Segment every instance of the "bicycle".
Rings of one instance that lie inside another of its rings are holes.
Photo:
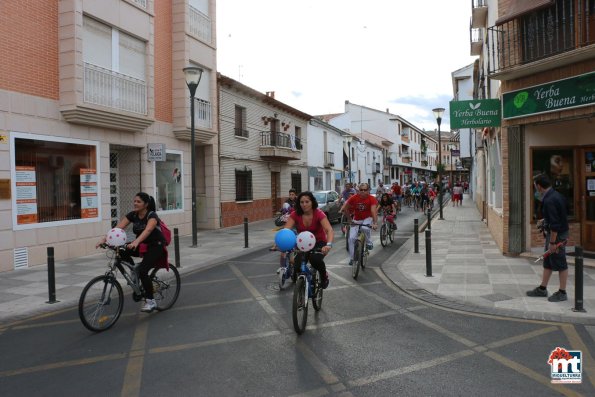
[[[416,212],[420,210],[421,202],[421,198],[419,193],[416,193],[414,196],[413,200],[414,210]]]
[[[391,244],[394,240],[394,232],[396,229],[396,220],[393,220],[394,224],[386,219],[392,214],[388,214],[383,212],[382,223],[380,229],[380,241],[382,246],[384,247],[388,246],[389,240]],[[396,218],[393,214],[393,219]]]
[[[103,244],[99,247],[109,249],[108,253],[108,269],[105,274],[94,278],[84,287],[79,300],[78,308],[80,320],[86,328],[95,332],[105,331],[113,326],[119,318],[123,309],[124,296],[122,287],[115,274],[119,271],[133,291],[132,298],[137,302],[144,298],[144,292],[142,284],[134,271],[135,264],[122,259],[121,254],[125,250],[125,246],[113,247]],[[154,298],[158,304],[156,310],[163,311],[171,308],[178,298],[180,290],[180,276],[177,269],[169,263],[169,269],[161,267],[152,269],[149,276],[152,282]],[[113,252],[113,257],[109,255],[110,251]]]
[[[293,294],[292,313],[292,317],[294,329],[299,336],[305,331],[307,320],[308,306],[308,302],[311,297],[313,306],[316,311],[320,310],[322,306],[323,294],[323,281],[320,272],[313,268],[309,261],[309,256],[312,251],[304,253],[295,284]]]
[[[365,268],[369,254],[368,247],[366,243],[366,236],[361,227],[366,227],[371,229],[371,226],[367,224],[353,224],[358,226],[357,236],[354,242],[354,252],[352,260],[352,276],[355,280],[358,277],[360,268],[360,266],[363,271]]]
[[[277,272],[279,280],[279,287],[281,291],[284,286],[286,281],[291,278],[294,283],[296,282],[297,275],[294,269],[293,259],[294,259],[296,254],[294,250],[283,251],[285,255],[281,258],[280,263],[280,267]]]

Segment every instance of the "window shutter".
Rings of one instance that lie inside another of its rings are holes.
[[[83,21],[83,61],[112,71],[112,60],[111,41],[112,31],[110,27],[95,20],[84,16]]]

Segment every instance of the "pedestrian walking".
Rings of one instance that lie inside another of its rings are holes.
[[[569,235],[569,227],[567,219],[567,204],[566,199],[562,195],[552,188],[549,178],[544,174],[540,174],[534,178],[535,199],[542,201],[543,220],[538,221],[538,227],[541,227],[545,233],[545,252],[543,262],[544,269],[541,284],[533,290],[527,291],[527,296],[538,297],[548,297],[547,285],[553,271],[559,272],[559,290],[549,297],[548,301],[552,302],[567,301],[566,287],[568,275],[568,268],[566,256],[565,245]]]

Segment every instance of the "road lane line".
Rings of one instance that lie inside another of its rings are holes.
[[[559,327],[552,326],[536,330],[515,336],[490,343],[486,344],[485,347],[489,349],[494,349],[502,347],[511,344],[520,342],[540,336],[544,335],[548,333],[554,332],[559,330]]]
[[[213,302],[209,303],[200,304],[192,305],[176,306],[169,310],[170,311],[192,310],[197,309],[213,307],[221,306],[238,304],[250,302],[254,302],[254,298],[245,298],[241,299],[238,299],[226,301]]]
[[[333,373],[328,366],[326,366],[306,344],[299,337],[296,341],[296,346],[297,348],[308,362],[321,377],[324,382],[328,385],[331,385],[339,383],[339,379]]]
[[[134,397],[139,396],[142,382],[142,375],[148,331],[149,319],[145,318],[144,321],[139,321],[134,334],[129,356],[128,364],[127,364],[124,376],[123,386],[121,392],[121,397]]]
[[[263,309],[269,316],[279,330],[287,330],[289,326],[270,304],[258,291],[254,286],[243,274],[235,265],[231,264],[229,266],[235,274],[249,291]]]
[[[564,333],[567,337],[573,350],[574,349],[581,350],[583,357],[583,362],[589,364],[582,366],[583,371],[587,376],[587,377],[595,389],[595,369],[594,360],[590,353],[589,349],[580,336],[576,330],[575,326],[571,324],[566,324],[561,327]],[[552,345],[552,351],[554,348]]]
[[[129,355],[126,353],[120,353],[116,354],[112,354],[81,359],[78,359],[42,365],[14,370],[0,371],[0,378],[28,374],[55,369],[58,369],[83,365],[93,364],[101,362],[124,359]]]
[[[380,381],[385,380],[409,373],[429,368],[440,365],[476,354],[473,350],[464,350],[459,352],[451,354],[415,364],[410,366],[403,367],[387,371],[374,375],[348,381],[347,384],[351,387],[359,387]]]
[[[249,334],[232,337],[222,338],[192,343],[166,346],[154,348],[151,348],[147,351],[151,354],[165,353],[186,350],[201,348],[203,347],[227,344],[243,341],[264,338],[281,335],[280,331],[276,330],[274,331],[262,332],[254,334]]]
[[[527,367],[517,363],[493,351],[488,351],[483,354],[487,356],[503,365],[512,369],[519,374],[526,376],[541,384],[554,390],[559,393],[569,397],[577,397],[582,395],[560,384],[552,384],[551,379],[540,374]],[[546,360],[544,357],[544,363]]]
[[[307,329],[311,330],[327,328],[332,327],[349,324],[372,320],[383,318],[395,315],[399,312],[396,311],[390,311],[386,312],[370,315],[359,317],[342,320],[338,320],[324,323],[317,325],[307,325]]]

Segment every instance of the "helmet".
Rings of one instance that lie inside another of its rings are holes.
[[[276,233],[275,238],[275,243],[279,249],[279,250],[284,251],[288,251],[294,248],[296,243],[296,235],[292,230],[288,229],[281,229]]]
[[[284,203],[282,208],[285,210],[289,210],[291,207],[289,203]]]
[[[121,246],[125,244],[127,240],[126,232],[122,229],[118,228],[113,228],[108,232],[106,242],[109,246],[116,247]]]
[[[314,248],[316,241],[315,237],[312,233],[308,231],[304,231],[304,232],[299,233],[297,237],[297,246],[299,250],[305,252],[309,251]]]

